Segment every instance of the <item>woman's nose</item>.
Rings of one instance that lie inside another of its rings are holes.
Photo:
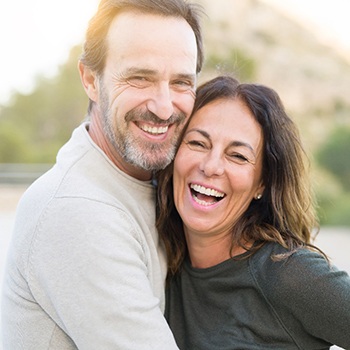
[[[200,165],[200,169],[207,177],[216,176],[221,176],[224,172],[224,160],[219,155],[214,153],[215,152],[211,152],[205,157],[204,157]]]

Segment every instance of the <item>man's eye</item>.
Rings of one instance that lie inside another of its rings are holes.
[[[181,91],[186,91],[193,88],[193,83],[191,81],[185,80],[178,80],[173,82],[173,86],[175,86],[175,88]]]
[[[181,85],[190,86],[192,85],[189,81],[179,80],[174,82],[176,83],[174,84]]]
[[[150,85],[150,81],[146,78],[142,76],[133,76],[135,77],[128,78],[127,81],[131,86],[137,87],[141,88],[146,87]]]

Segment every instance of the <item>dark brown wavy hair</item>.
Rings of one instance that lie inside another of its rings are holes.
[[[263,156],[262,179],[265,187],[262,198],[258,200],[252,200],[248,208],[232,229],[232,248],[238,245],[243,247],[250,252],[249,256],[259,249],[266,242],[276,242],[287,248],[290,253],[301,247],[307,246],[313,249],[318,249],[311,245],[312,232],[319,227],[315,215],[313,195],[309,181],[307,157],[302,146],[298,130],[293,121],[289,118],[277,93],[269,87],[256,84],[241,84],[235,79],[229,76],[220,76],[200,86],[197,91],[197,96],[192,115],[207,104],[217,100],[239,100],[247,106],[262,129],[264,142],[263,149]],[[182,221],[174,205],[172,176],[173,172],[173,163],[159,174],[158,181],[157,212],[157,228],[166,248],[168,259],[169,274],[173,275],[179,270],[187,252],[187,248]],[[251,248],[245,247],[243,242],[255,242]],[[279,256],[275,259],[281,259],[285,256]]]

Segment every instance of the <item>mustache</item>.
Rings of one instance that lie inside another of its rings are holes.
[[[140,121],[140,120],[158,125],[180,124],[184,123],[186,119],[186,115],[182,112],[177,113],[173,113],[169,119],[165,120],[159,118],[158,116],[151,112],[147,110],[148,111],[141,111],[136,109],[132,109],[134,110],[128,111],[125,115],[125,121],[127,122]]]

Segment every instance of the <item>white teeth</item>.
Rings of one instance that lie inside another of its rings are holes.
[[[190,187],[197,192],[204,194],[208,196],[211,196],[220,198],[224,197],[224,193],[219,192],[213,189],[207,188],[206,187],[195,184],[191,184]]]
[[[195,196],[193,196],[194,201],[203,206],[209,206],[213,204],[215,203],[208,202],[201,200],[200,200]]]
[[[145,131],[149,133],[156,134],[163,134],[167,132],[168,128],[168,126],[162,127],[153,127],[146,125],[141,125],[140,128]]]

